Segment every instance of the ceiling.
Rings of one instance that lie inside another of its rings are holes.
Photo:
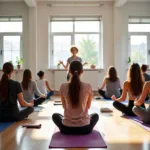
[[[65,2],[91,2],[89,3],[96,2],[103,2],[114,1],[114,3],[116,7],[120,7],[124,5],[125,3],[130,2],[150,2],[150,0],[0,0],[0,2],[12,2],[25,1],[28,6],[31,7],[36,7],[38,1],[39,2],[51,2],[49,1],[54,2],[62,2],[60,3]]]

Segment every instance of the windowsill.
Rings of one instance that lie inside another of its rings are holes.
[[[92,69],[88,68],[82,69],[85,71],[103,71],[105,69],[99,68]],[[61,69],[57,68],[50,68],[47,70],[52,71],[68,71],[66,69],[60,68]]]
[[[20,68],[22,69],[14,69],[15,72],[22,71],[24,71],[24,69]],[[3,71],[1,68],[0,71]]]

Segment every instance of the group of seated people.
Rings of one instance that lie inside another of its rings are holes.
[[[118,75],[117,77],[117,72],[115,68],[114,67],[110,67],[107,72],[107,76],[104,79],[102,86],[99,88],[98,89],[99,94],[105,99],[111,99],[114,101],[113,105],[116,109],[129,116],[135,116],[135,115],[139,116],[142,121],[150,123],[150,106],[146,109],[144,102],[148,100],[149,99],[150,87],[150,74],[149,76],[146,72],[148,68],[148,66],[144,64],[140,68],[139,64],[135,63],[133,63],[130,67],[127,74],[127,80],[124,82],[122,90],[120,82]],[[121,103],[122,102],[126,100],[127,94],[128,94],[129,99],[127,107],[126,105]],[[103,90],[106,85],[106,91]]]
[[[28,117],[28,115],[32,113],[34,110],[33,106],[37,106],[43,103],[46,99],[50,99],[50,95],[51,97],[54,93],[54,91],[50,88],[49,84],[44,78],[44,72],[42,71],[38,72],[39,80],[35,81],[32,80],[32,74],[30,70],[29,69],[25,69],[23,74],[23,78],[21,83],[18,82],[11,79],[12,75],[14,71],[14,68],[12,64],[8,62],[6,62],[3,66],[3,73],[2,77],[0,81],[0,121],[18,121],[23,120],[23,119]],[[24,109],[20,111],[18,105],[18,101],[21,107],[25,107]]]
[[[52,116],[53,121],[58,127],[62,133],[67,134],[87,134],[91,132],[99,119],[99,115],[95,113],[89,115],[88,110],[90,109],[93,96],[93,93],[91,85],[82,81],[80,77],[83,72],[83,64],[79,61],[72,61],[69,67],[69,72],[70,78],[69,82],[63,83],[60,88],[60,92],[62,104],[64,111],[64,116],[58,113],[54,113]],[[45,101],[46,97],[49,98],[53,93],[49,86],[48,82],[44,78],[44,74],[41,70],[38,74],[40,79],[36,82],[32,80],[31,70],[24,70],[23,79],[21,84],[16,81],[10,80],[13,73],[13,65],[10,63],[5,63],[3,66],[3,75],[0,81],[0,121],[19,121],[23,119],[29,117],[27,116],[33,112],[33,107],[38,105]],[[136,115],[140,117],[142,121],[150,123],[150,105],[146,110],[144,103],[147,96],[150,92],[150,82],[146,82],[144,85],[144,73],[142,73],[140,67],[137,63],[133,63],[129,68],[128,73],[127,80],[124,82],[123,89],[121,89],[120,81],[117,75],[117,70],[113,67],[109,68],[107,77],[105,77],[103,84],[101,88],[99,88],[99,93],[105,98],[110,98],[115,101],[113,104],[116,109],[127,115]],[[126,99],[127,93],[129,96],[129,102],[128,106],[120,103]],[[17,102],[19,100],[20,105],[26,108],[20,111],[18,107]],[[105,84],[107,90],[103,91]],[[34,99],[34,94],[36,94],[37,99]],[[46,87],[47,87],[50,93],[47,93]]]

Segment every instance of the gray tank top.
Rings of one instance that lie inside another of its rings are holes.
[[[118,79],[114,82],[110,81],[107,77],[106,80],[106,93],[105,94],[106,96],[111,98],[112,95],[115,95],[117,98],[121,96],[120,90],[121,88],[120,84],[120,80]]]

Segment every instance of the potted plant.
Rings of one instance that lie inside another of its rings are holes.
[[[96,67],[95,63],[96,65],[96,60],[93,58],[91,58],[90,63],[90,67],[91,69],[95,69]]]
[[[22,62],[22,58],[18,59],[20,58],[16,57],[17,69],[20,69],[21,67]]]
[[[61,66],[60,60],[57,64],[57,69],[60,69],[60,64]]]

